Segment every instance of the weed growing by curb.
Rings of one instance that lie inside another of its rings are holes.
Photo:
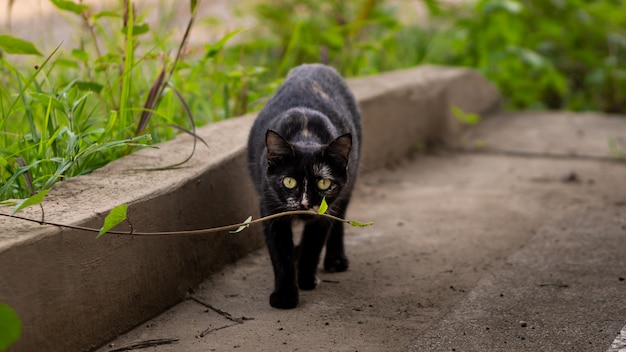
[[[242,103],[213,91],[235,92],[241,89],[242,83],[255,88],[255,77],[263,71],[258,68],[242,69],[238,63],[224,62],[221,53],[226,43],[240,31],[229,33],[216,43],[206,45],[203,53],[188,53],[187,39],[196,15],[197,1],[190,1],[190,18],[183,37],[178,43],[160,37],[144,22],[145,14],[137,13],[131,1],[125,0],[120,10],[92,13],[89,6],[68,1],[53,1],[59,10],[79,19],[82,23],[80,44],[69,53],[56,49],[45,57],[32,43],[7,35],[0,35],[0,200],[26,198],[64,179],[88,173],[139,148],[151,147],[155,143],[171,139],[176,133],[184,132],[195,136],[196,124],[220,120],[245,111],[245,107],[254,106],[247,101]]]
[[[79,20],[80,43],[68,53],[56,50],[44,56],[32,43],[0,34],[0,199],[25,198],[66,178],[87,173],[136,149],[170,139],[180,130],[192,134],[196,124],[217,121],[259,109],[291,66],[306,62],[321,62],[334,66],[346,77],[370,74],[427,63],[471,67],[480,71],[499,88],[509,109],[545,109],[594,110],[616,113],[626,113],[626,14],[620,1],[479,0],[452,5],[440,0],[423,0],[429,16],[414,18],[412,23],[402,22],[398,12],[414,9],[406,4],[400,11],[385,0],[366,0],[355,2],[332,0],[276,0],[260,2],[254,10],[258,25],[251,30],[238,29],[205,46],[187,46],[185,38],[177,44],[145,22],[146,13],[136,12],[131,0],[121,0],[122,7],[115,11],[93,12],[88,5],[73,0],[54,0],[59,10]],[[185,37],[193,25],[198,1],[189,0],[190,18]],[[22,61],[32,62],[31,66],[18,65]],[[234,36],[240,40],[227,45]]]

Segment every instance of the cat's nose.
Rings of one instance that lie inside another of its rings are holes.
[[[305,191],[302,195],[301,202],[301,206],[304,210],[308,210],[310,207],[310,205],[307,193]]]

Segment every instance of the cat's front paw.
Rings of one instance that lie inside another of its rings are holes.
[[[298,304],[299,298],[298,289],[294,287],[293,289],[274,291],[270,296],[270,305],[275,308],[282,309],[291,309],[295,308]]]
[[[314,290],[321,281],[318,277],[314,275],[311,275],[307,276],[300,276],[298,279],[298,284],[300,289],[305,290]]]
[[[327,272],[342,272],[347,270],[349,266],[349,261],[347,257],[343,255],[339,256],[326,256],[324,263],[324,267]]]

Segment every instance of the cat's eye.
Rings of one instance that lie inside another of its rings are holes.
[[[285,187],[289,189],[292,189],[296,187],[297,183],[297,182],[294,178],[290,177],[285,177],[282,182]]]
[[[318,189],[324,191],[329,189],[331,185],[331,181],[329,179],[325,178],[318,180],[317,185]]]

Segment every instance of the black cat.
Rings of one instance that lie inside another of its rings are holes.
[[[353,96],[341,76],[332,68],[318,64],[298,66],[291,70],[286,79],[259,114],[252,127],[248,143],[248,157],[250,173],[260,197],[260,214],[264,216],[285,211],[316,209],[326,199],[329,214],[344,218],[356,178],[359,160],[361,137],[360,116]],[[270,297],[270,305],[277,308],[289,309],[298,306],[298,289],[313,290],[319,282],[315,276],[322,249],[326,243],[325,269],[330,272],[347,271],[349,261],[345,255],[343,240],[344,234],[343,223],[316,216],[305,216],[296,218],[304,221],[304,229],[299,246],[295,250],[292,232],[292,222],[296,217],[282,217],[264,222],[264,233],[275,275],[275,288]]]

